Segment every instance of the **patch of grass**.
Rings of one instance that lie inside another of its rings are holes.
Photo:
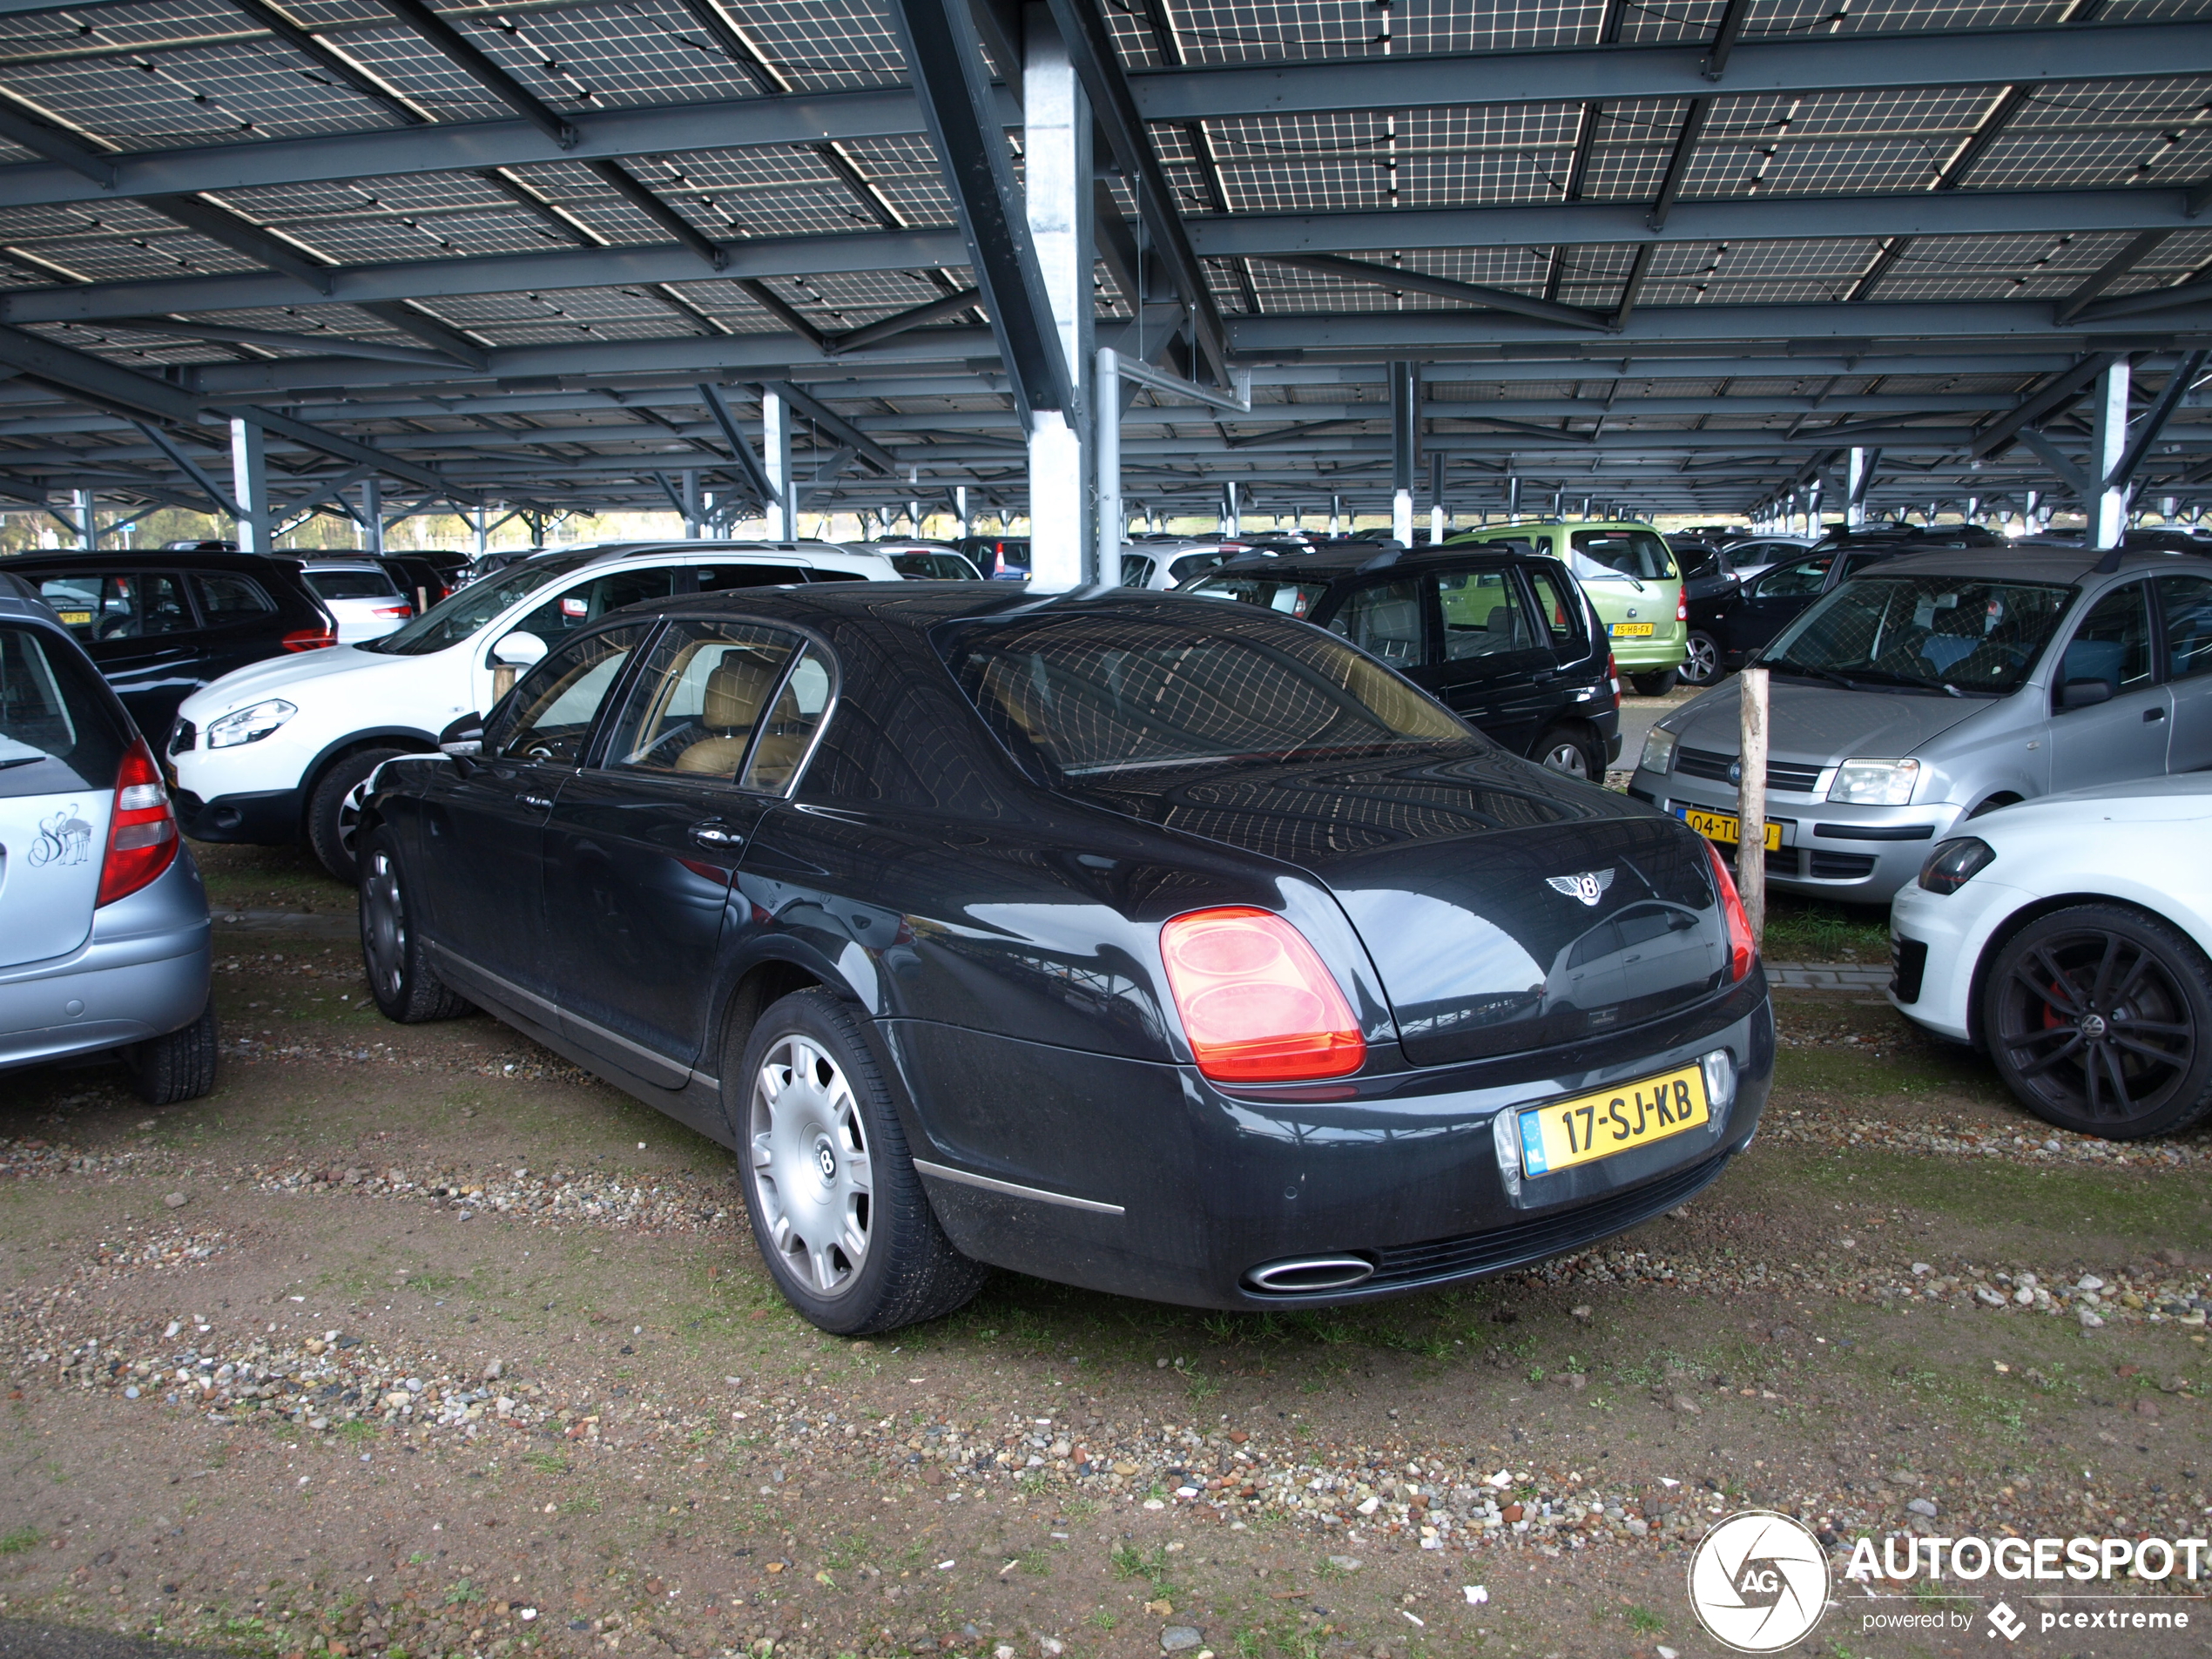
[[[1118,1621],[1115,1614],[1103,1607],[1099,1607],[1089,1615],[1089,1622],[1093,1627],[1109,1633],[1117,1627]]]
[[[445,1604],[453,1606],[466,1605],[479,1602],[483,1599],[474,1585],[472,1579],[462,1578],[444,1596]]]
[[[527,1466],[544,1473],[556,1474],[566,1473],[570,1466],[565,1457],[553,1452],[533,1452],[525,1454],[523,1460]]]
[[[339,1438],[349,1445],[359,1445],[375,1438],[375,1430],[373,1425],[364,1420],[354,1419],[341,1424],[334,1432]]]
[[[1772,894],[1768,900],[1764,942],[1764,954],[1776,961],[1885,961],[1890,950],[1887,913],[1881,909]]]
[[[1125,1541],[1116,1545],[1111,1553],[1111,1563],[1116,1578],[1125,1581],[1141,1578],[1147,1581],[1156,1599],[1172,1599],[1170,1584],[1168,1576],[1167,1550],[1163,1544],[1142,1551]]]
[[[1666,1629],[1664,1619],[1649,1609],[1638,1606],[1629,1607],[1624,1615],[1631,1629],[1640,1634],[1655,1635]]]
[[[32,1549],[40,1541],[42,1536],[36,1528],[26,1526],[15,1528],[0,1536],[0,1555],[15,1554]]]

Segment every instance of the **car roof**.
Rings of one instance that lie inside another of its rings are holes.
[[[1364,543],[1336,543],[1273,556],[1244,552],[1232,556],[1208,575],[1274,575],[1284,580],[1334,580],[1372,566],[1375,570],[1414,569],[1433,564],[1463,563],[1470,557],[1500,563],[1515,558],[1550,558],[1539,550],[1475,543],[1425,545],[1393,552],[1388,544]]]
[[[32,568],[49,571],[78,565],[88,569],[212,570],[255,571],[274,568],[297,571],[305,561],[293,553],[263,554],[184,550],[50,550],[10,556],[7,563],[11,569]]]
[[[1883,561],[1884,576],[1925,573],[1968,576],[2000,575],[2007,579],[2075,583],[2096,571],[2107,553],[2060,543],[2025,539],[1995,546],[1940,549],[1906,552]],[[2121,552],[2116,568],[2120,574],[2175,570],[2178,562],[2201,556],[2194,552],[2144,550]],[[1991,560],[2001,559],[2002,564],[1993,570]]]

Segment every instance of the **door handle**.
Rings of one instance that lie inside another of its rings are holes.
[[[2145,709],[2141,717],[2143,723],[2149,723],[2163,720],[2166,717],[2166,711],[2161,707],[2153,707]]]
[[[520,803],[529,806],[547,810],[550,810],[555,804],[551,799],[528,794],[523,794],[516,797]]]
[[[695,825],[691,829],[691,839],[701,846],[714,848],[728,848],[743,845],[744,837],[741,833],[730,828],[722,820],[710,819]]]

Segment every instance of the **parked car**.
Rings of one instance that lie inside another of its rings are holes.
[[[27,581],[0,573],[0,1070],[109,1052],[122,1060],[141,1099],[165,1105],[206,1094],[214,1084],[218,1043],[211,988],[210,923],[205,889],[189,852],[185,850],[150,747],[83,647]]]
[[[5,569],[31,583],[84,649],[143,732],[158,745],[185,698],[223,676],[266,659],[314,654],[337,643],[337,624],[303,580],[301,561],[287,556],[167,550],[25,554],[7,559]]]
[[[1447,1285],[1579,1248],[1683,1202],[1749,1141],[1770,1087],[1774,1038],[1764,976],[1719,856],[1662,814],[1504,754],[1406,680],[1341,640],[1265,609],[1107,589],[1045,598],[1002,587],[813,587],[667,600],[603,619],[559,644],[496,710],[444,733],[444,752],[386,765],[363,806],[363,954],[378,1006],[403,1022],[479,1007],[734,1149],[756,1241],[785,1297],[826,1331],[877,1332],[944,1313],[974,1294],[987,1263],[1090,1288],[1200,1306],[1279,1310]]]
[[[365,558],[313,559],[303,567],[303,579],[335,620],[339,644],[358,644],[394,631],[414,614],[414,608],[382,563]]]
[[[185,700],[166,744],[166,761],[185,833],[202,840],[273,845],[305,843],[331,873],[349,882],[356,875],[352,847],[355,792],[380,763],[397,754],[433,750],[437,732],[459,712],[489,706],[518,672],[605,611],[641,601],[779,583],[898,579],[887,559],[825,544],[686,543],[574,549],[536,556],[467,587],[386,637],[301,659],[267,664],[226,677]]]
[[[1629,523],[1539,522],[1478,529],[1453,538],[1446,546],[1518,539],[1566,565],[1589,597],[1602,621],[1617,664],[1640,694],[1660,697],[1673,690],[1685,653],[1688,612],[1677,567],[1664,539],[1648,525]]]
[[[1494,542],[1379,553],[1368,544],[1338,545],[1287,558],[1244,555],[1190,588],[1195,597],[1232,599],[1303,619],[1342,636],[1395,668],[1504,747],[1571,776],[1600,780],[1620,751],[1618,681],[1605,633],[1583,593],[1559,562],[1532,551],[1527,542]]]
[[[1260,551],[1274,556],[1284,550],[1278,548],[1258,549],[1251,543],[1192,539],[1177,542],[1125,546],[1120,557],[1119,586],[1165,592],[1193,583],[1230,561]],[[1301,554],[1307,550],[1301,546],[1295,550]]]
[[[860,550],[877,553],[887,558],[900,577],[909,580],[981,580],[983,575],[966,556],[946,544],[909,540],[890,540],[853,544]]]
[[[2212,872],[2203,854],[2212,840],[2212,775],[2200,772],[2107,785],[2014,806],[1975,819],[1970,833],[1940,842],[1892,902],[1892,1004],[1926,1030],[1986,1049],[2007,1087],[2034,1114],[2069,1131],[2122,1140],[2182,1133],[2212,1113]]]
[[[1767,882],[1778,889],[1884,905],[1916,876],[1927,844],[1952,835],[1961,822],[2012,803],[2076,788],[2212,767],[2212,563],[2188,554],[2133,553],[2108,558],[2075,548],[2020,542],[1995,559],[1976,548],[1897,556],[1824,595],[1760,655],[1770,671]],[[1629,789],[1726,844],[1738,836],[1739,712],[1736,687],[1722,686],[1667,716],[1652,730]]]
[[[439,551],[412,551],[404,553],[370,556],[391,575],[401,591],[413,602],[418,613],[444,598],[469,579],[470,560],[463,554]]]
[[[955,549],[977,566],[988,579],[1027,582],[1030,570],[1030,548],[1028,537],[970,536],[960,539]]]

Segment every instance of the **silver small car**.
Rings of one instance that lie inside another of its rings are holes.
[[[1884,905],[1917,874],[1927,852],[1960,821],[2020,800],[2060,792],[2212,766],[2212,558],[2186,551],[2104,554],[2056,543],[2022,542],[2007,547],[1950,550],[1887,560],[1826,594],[1765,649],[1759,660],[1771,670],[1766,880],[1777,890]],[[1629,790],[1725,845],[1738,840],[1739,702],[1734,684],[1716,689],[1663,719],[1650,733]]]
[[[25,582],[0,573],[0,1071],[111,1050],[124,1062],[141,1097],[163,1105],[206,1094],[214,1082],[218,1043],[211,988],[210,918],[204,885],[179,828],[151,748],[65,627]]]

